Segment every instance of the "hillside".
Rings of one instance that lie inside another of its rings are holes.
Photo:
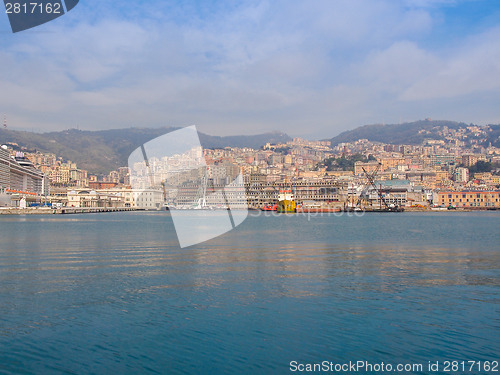
[[[7,143],[15,143],[29,151],[38,151],[46,153],[53,153],[65,160],[75,161],[80,168],[85,169],[93,173],[107,173],[127,164],[129,154],[136,148],[148,141],[176,129],[169,127],[161,128],[140,128],[118,129],[98,131],[82,131],[74,129],[59,132],[37,133],[0,129],[0,144]],[[258,148],[268,142],[275,143],[292,140],[287,134],[277,132],[248,136],[231,136],[227,137],[211,136],[203,133],[199,134],[202,146],[206,148],[239,147],[245,147]]]
[[[439,121],[423,120],[419,121],[400,124],[392,124],[382,125],[382,124],[362,126],[350,131],[346,131],[331,139],[333,146],[346,142],[352,142],[361,139],[367,139],[370,141],[387,143],[392,144],[408,144],[417,145],[429,139],[438,140],[446,140],[448,132],[444,129],[453,130],[457,130],[464,129],[464,140],[469,142],[476,139],[486,146],[491,142],[495,146],[500,148],[500,125],[489,125],[487,134],[479,138],[466,128],[475,125],[448,121]]]
[[[38,151],[46,153],[53,153],[65,160],[75,161],[80,168],[85,169],[92,173],[106,174],[110,171],[126,165],[129,154],[140,145],[152,139],[176,129],[171,127],[160,128],[135,128],[94,131],[84,131],[73,129],[59,132],[37,133],[0,129],[0,144],[7,143],[13,143],[17,144],[27,151]],[[438,121],[425,120],[408,123],[387,125],[365,125],[349,131],[344,132],[331,139],[332,146],[345,142],[351,142],[361,139],[392,144],[420,144],[426,140],[443,140],[453,142],[457,137],[467,145],[474,143],[486,146],[490,144],[500,148],[500,125],[491,125],[484,127],[480,127],[481,132],[473,131],[475,125],[449,121]],[[258,149],[267,142],[274,143],[286,142],[292,139],[284,133],[274,132],[249,136],[231,136],[225,137],[215,136],[199,133],[201,143],[204,148],[247,147]]]

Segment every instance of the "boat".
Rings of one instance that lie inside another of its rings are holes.
[[[442,207],[439,206],[435,207],[431,207],[431,210],[434,211],[447,211],[447,208],[446,207]]]
[[[402,207],[384,207],[386,208],[381,208],[367,209],[367,212],[404,212],[404,208]]]
[[[294,195],[292,191],[293,190],[280,190],[279,193],[279,201],[277,205],[277,209],[276,211],[280,213],[292,213],[296,212],[296,204]]]
[[[277,211],[277,204],[272,205],[270,204],[266,204],[265,206],[260,208],[261,211]]]

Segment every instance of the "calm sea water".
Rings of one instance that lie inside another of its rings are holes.
[[[232,232],[197,246],[180,249],[168,213],[131,213],[0,217],[0,373],[64,374],[223,373],[290,373],[290,363],[346,362],[364,360],[374,363],[424,363],[449,360],[500,361],[500,214],[495,212],[370,214],[360,217],[308,217],[293,215],[250,218]]]

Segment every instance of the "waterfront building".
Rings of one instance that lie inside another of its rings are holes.
[[[341,190],[343,189],[345,184],[339,182],[335,180],[299,180],[292,183],[285,183],[281,181],[275,182],[259,183],[255,184],[249,183],[245,184],[248,203],[250,207],[261,207],[270,204],[274,204],[278,202],[279,190],[291,190],[294,192],[295,200],[299,203],[303,201],[312,201],[328,203],[340,201]]]
[[[447,207],[449,206],[463,208],[500,208],[500,191],[442,191],[438,193],[438,204]]]
[[[212,179],[205,180],[203,179],[197,179],[197,180],[186,182],[180,185],[172,186],[166,185],[166,195],[168,204],[180,208],[225,208],[230,204],[232,209],[247,209],[247,200],[244,185],[237,182],[237,180],[231,181],[229,184],[216,182]]]
[[[83,207],[89,207],[93,208],[100,207],[108,208],[113,207],[127,207],[152,210],[160,209],[163,203],[163,195],[162,191],[155,189],[142,189],[120,188],[112,188],[110,189],[99,189],[95,190],[89,189],[75,189],[67,192],[67,206],[80,208]]]
[[[381,194],[387,205],[392,206],[405,207],[407,204],[408,196],[408,192],[406,188],[386,188],[381,190]],[[384,207],[379,207],[382,208]]]
[[[67,207],[88,208],[102,208],[121,207],[125,207],[124,202],[124,197],[121,192],[101,191],[85,189],[81,190],[72,190],[67,192]]]
[[[164,202],[163,192],[160,190],[149,188],[151,189],[131,189],[132,195],[132,207],[140,209],[157,210],[161,208]],[[126,202],[125,207],[128,207]]]
[[[205,189],[200,183],[184,183],[183,185],[174,187],[176,191],[170,203],[180,207],[187,206],[191,206],[199,200],[203,198],[203,189],[205,192],[205,197],[206,205],[215,207],[225,205],[225,198],[232,202],[236,202],[234,208],[246,208],[246,206],[256,208],[271,204],[276,204],[279,199],[279,192],[285,190],[293,190],[296,201],[299,203],[303,201],[313,201],[326,203],[339,202],[343,184],[332,180],[315,180],[309,181],[301,180],[290,183],[286,183],[281,180],[269,182],[265,180],[254,179],[248,180],[242,185],[235,184],[231,185],[217,183],[210,179]],[[225,197],[223,200],[220,192],[224,191]],[[171,191],[171,187],[167,186],[167,191]],[[243,197],[246,196],[246,201]]]

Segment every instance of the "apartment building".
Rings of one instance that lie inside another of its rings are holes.
[[[459,167],[455,169],[455,181],[457,182],[464,183],[469,181],[469,171],[467,168]]]

